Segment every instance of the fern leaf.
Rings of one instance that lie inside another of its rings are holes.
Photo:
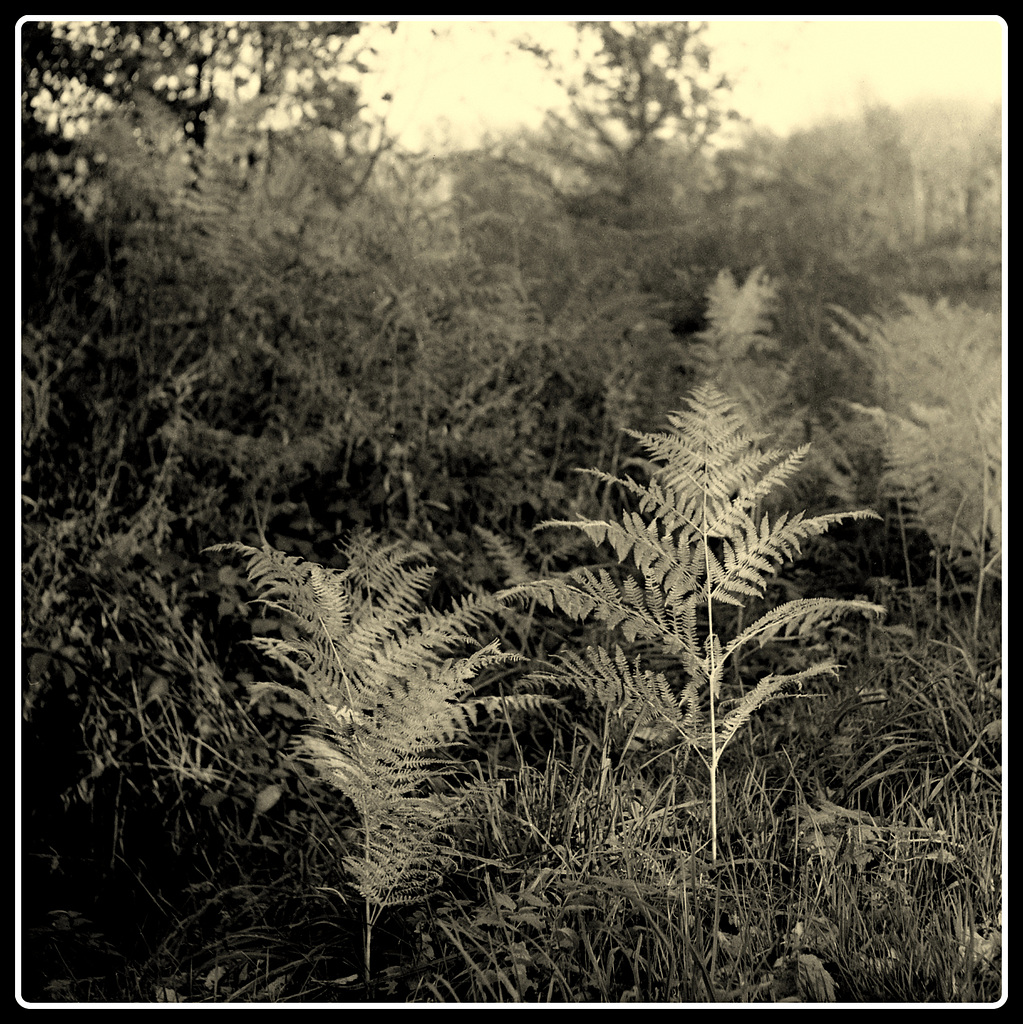
[[[725,748],[738,730],[743,727],[764,704],[785,695],[790,695],[807,681],[825,675],[837,675],[839,665],[832,660],[825,660],[799,672],[776,675],[772,674],[762,678],[751,692],[743,697],[719,724],[716,739],[715,755],[719,760]]]
[[[589,616],[596,606],[596,602],[567,578],[546,579],[505,589],[496,595],[500,601],[510,603],[522,603],[530,600],[534,600],[549,611],[559,610],[572,618],[580,621]]]
[[[753,349],[768,349],[774,345],[768,334],[771,325],[770,315],[777,300],[777,287],[772,284],[762,268],[758,267],[751,272],[742,286],[738,286],[729,270],[722,270],[707,291],[709,330],[699,337],[706,343],[704,358],[733,361],[743,358]]]
[[[529,582],[534,577],[520,553],[514,549],[507,539],[476,525],[473,532],[480,538],[487,553],[501,568],[505,582],[514,586]]]
[[[665,725],[680,733],[684,726],[689,691],[676,695],[665,675],[641,668],[638,659],[631,662],[617,644],[610,652],[602,648],[590,647],[580,654],[567,652],[561,656],[555,671],[535,675],[556,686],[575,688],[590,703],[613,711],[636,726]]]
[[[715,612],[722,604],[739,608],[765,596],[771,577],[800,553],[802,544],[839,522],[877,516],[868,511],[810,517],[803,514],[769,516],[761,511],[765,499],[799,472],[809,449],[805,444],[790,451],[760,448],[761,439],[735,405],[710,383],[694,389],[687,400],[687,408],[668,416],[670,430],[658,433],[631,432],[650,457],[653,472],[649,483],[597,473],[601,481],[618,487],[637,507],[623,510],[617,522],[586,519],[548,522],[541,526],[579,530],[596,546],[609,546],[626,572],[617,581],[604,569],[580,569],[554,581],[541,581],[502,593],[505,600],[517,600],[527,593],[549,608],[557,607],[576,618],[595,617],[628,643],[656,644],[685,671],[683,693],[673,696],[664,674],[653,673],[626,659],[621,648],[563,657],[562,670],[590,699],[638,722],[654,719],[693,743],[705,742],[711,751],[712,821],[718,758],[738,728],[765,702],[834,667],[828,662],[789,676],[767,676],[719,722],[716,713],[726,663],[749,643],[811,634],[836,616],[852,613],[880,616],[884,609],[862,601],[802,600],[777,607],[724,643],[716,631]],[[701,694],[707,701],[707,715],[700,708]]]
[[[866,351],[880,390],[880,408],[853,407],[869,415],[885,429],[888,467],[882,482],[888,495],[901,498],[918,525],[953,564],[977,572],[979,585],[988,574],[1000,575],[1002,337],[999,319],[966,306],[953,310],[945,300],[933,305],[920,298],[902,296],[907,315],[861,323],[845,315],[853,331],[867,340]]]
[[[869,618],[879,618],[884,616],[885,608],[867,601],[814,598],[791,601],[774,608],[741,631],[725,648],[725,656],[731,656],[754,641],[761,647],[773,640],[807,634],[821,625],[847,614],[859,614]]]
[[[265,546],[221,545],[214,549],[242,556],[260,604],[281,616],[281,636],[259,636],[252,642],[265,656],[285,669],[299,687],[288,691],[307,716],[308,730],[296,741],[299,758],[313,765],[357,808],[363,836],[361,849],[346,860],[357,889],[368,900],[382,906],[420,898],[424,886],[448,862],[443,831],[450,824],[455,804],[424,796],[451,766],[439,752],[458,743],[475,723],[482,705],[472,694],[475,677],[486,668],[518,658],[500,651],[496,641],[479,646],[470,637],[496,605],[493,601],[465,599],[443,613],[423,607],[423,595],[433,574],[417,550],[397,545],[375,545],[367,535],[355,535],[343,549],[348,565],[341,570],[315,565]],[[281,690],[281,683],[257,683],[253,688],[254,697]]]

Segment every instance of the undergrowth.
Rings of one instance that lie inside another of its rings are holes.
[[[765,596],[768,573],[841,516],[750,518],[799,463],[799,454],[762,454],[714,389],[703,389],[670,434],[638,436],[664,460],[649,484],[604,476],[638,501],[619,523],[572,523],[641,569],[642,583],[600,568],[514,586],[491,601],[470,601],[436,613],[421,604],[429,572],[410,550],[354,541],[345,549],[346,569],[329,569],[272,551],[237,546],[265,603],[285,618],[267,620],[281,635],[256,642],[304,688],[293,696],[313,730],[298,739],[307,761],[350,802],[351,820],[336,833],[318,890],[338,897],[338,918],[362,932],[362,952],[341,977],[325,978],[327,951],[271,959],[272,934],[259,929],[236,936],[263,972],[258,979],[218,961],[203,977],[227,998],[286,1000],[301,977],[307,995],[437,1002],[987,1002],[998,998],[1001,931],[997,651],[930,645],[927,653],[907,645],[900,625],[835,630],[837,613],[882,611],[868,601],[795,600],[777,605],[724,641],[714,629],[713,600],[737,608]],[[474,695],[489,669],[517,664],[492,641],[464,659],[445,657],[452,644],[525,598],[559,606],[622,636],[621,646],[562,652],[558,670],[525,667],[511,698]],[[849,679],[835,678],[836,661],[785,656],[786,674],[758,674],[760,654],[725,674],[726,657],[750,642],[799,638],[811,656],[822,640],[850,656]],[[522,748],[537,713],[552,731],[553,744],[539,761]],[[818,703],[778,704],[769,698],[816,679]],[[642,668],[640,654],[660,649],[657,671]],[[515,572],[513,556],[493,542],[494,555]],[[370,954],[376,932],[385,937],[383,957]],[[692,750],[703,753],[706,772],[693,771]],[[345,890],[359,894],[364,909],[357,915]],[[557,684],[550,696],[533,695],[538,685]],[[733,708],[715,718],[715,706],[728,698]],[[943,657],[944,673],[925,687]],[[757,710],[771,720],[754,729]],[[565,685],[585,698],[574,705]]]
[[[916,303],[871,320],[877,290],[836,247],[837,194],[810,206],[801,173],[764,188],[759,157],[721,211],[695,187],[688,219],[634,233],[568,214],[533,185],[516,193],[483,162],[464,164],[506,219],[446,197],[439,160],[396,159],[359,195],[319,172],[337,164],[304,133],[278,139],[273,167],[249,167],[244,124],[232,142],[214,122],[196,163],[177,161],[182,141],[144,100],[104,114],[73,140],[27,113],[20,409],[22,430],[19,994],[33,1003],[664,1002],[863,1001],[993,1003],[1002,993],[1001,487],[997,323],[977,311]],[[795,462],[757,463],[752,440],[707,459],[722,489],[697,510],[663,472],[687,437],[645,446],[660,416],[701,380],[749,404],[754,426],[786,451],[813,444],[782,492],[751,496]],[[43,31],[26,55],[41,91],[81,60]],[[832,339],[824,310],[836,301],[855,312]],[[241,542],[245,566],[207,552],[222,542]],[[946,283],[899,257],[932,295]],[[884,516],[838,520],[836,510],[867,507]],[[539,241],[504,252],[502,236]]]

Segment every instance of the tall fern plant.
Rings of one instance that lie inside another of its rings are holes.
[[[486,603],[468,598],[444,613],[425,608],[423,598],[433,572],[410,547],[379,544],[363,534],[346,544],[347,567],[336,570],[281,553],[269,546],[221,545],[211,549],[241,554],[260,603],[277,616],[277,636],[259,636],[251,642],[290,676],[290,683],[260,682],[251,685],[253,696],[283,691],[304,710],[309,726],[297,742],[300,755],[351,801],[357,818],[356,840],[342,861],[349,881],[364,901],[364,973],[370,986],[373,928],[386,908],[418,901],[435,888],[455,854],[449,832],[468,813],[474,782],[467,772],[454,779],[456,763],[448,752],[498,699],[473,696],[473,680],[483,668],[515,658],[498,650],[496,641],[458,657],[453,653],[474,646],[467,634],[487,621]]]
[[[885,609],[862,600],[794,599],[771,609],[730,637],[724,635],[725,611],[764,597],[771,577],[800,551],[801,544],[841,521],[878,517],[870,510],[808,517],[762,512],[764,498],[790,480],[805,459],[808,445],[789,451],[762,448],[740,411],[713,385],[693,390],[686,410],[669,415],[670,430],[661,434],[632,432],[656,466],[648,484],[594,470],[586,471],[631,495],[634,507],[614,522],[581,518],[542,524],[582,531],[595,545],[609,544],[620,562],[639,571],[616,579],[605,569],[581,568],[558,578],[516,586],[498,595],[506,600],[530,597],[579,619],[594,616],[628,643],[653,642],[680,670],[681,685],[629,658],[620,644],[568,655],[552,677],[578,687],[591,699],[638,725],[667,727],[683,743],[702,751],[709,769],[712,857],[717,860],[717,794],[719,760],[734,735],[765,702],[800,690],[807,681],[839,670],[834,658],[762,677],[747,694],[725,701],[721,691],[726,669],[746,648],[807,637],[836,617],[851,613],[880,617]]]
[[[935,580],[938,584],[943,561],[949,570],[974,578],[974,641],[978,634],[986,585],[1002,575],[1002,333],[999,318],[964,306],[953,309],[944,299],[933,305],[918,297],[902,296],[907,313],[881,321],[858,320],[842,310],[834,310],[842,322],[835,328],[850,350],[865,358],[874,378],[878,406],[852,406],[882,424],[887,468],[880,482],[887,496],[897,498],[901,509],[908,511],[911,525],[924,529],[935,548]]]

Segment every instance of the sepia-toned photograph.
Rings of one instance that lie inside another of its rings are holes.
[[[995,1008],[1004,1004],[1003,504],[1007,23],[996,15],[597,20],[439,15],[313,21],[275,15],[244,20],[63,20],[23,17],[15,26],[20,119],[16,132],[16,498],[15,999],[21,1009],[521,1006]]]

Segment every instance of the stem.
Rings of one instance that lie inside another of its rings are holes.
[[[367,897],[364,904],[364,963],[363,970],[364,992],[367,999],[372,998],[371,987],[371,945],[373,922],[372,909],[370,901]]]
[[[979,633],[981,604],[986,572],[988,567],[987,556],[988,547],[987,540],[989,523],[991,519],[990,490],[990,478],[986,459],[985,459],[982,476],[982,511],[980,529],[980,555],[978,559],[979,567],[975,600],[973,628],[973,635],[974,649],[976,650]]]
[[[714,626],[711,590],[711,574],[709,558],[709,538],[707,530],[707,488],[705,484],[702,496],[702,535],[704,550],[704,565],[708,621],[708,632],[707,639],[709,719],[710,723],[711,747],[710,781],[712,860],[717,862],[717,766],[718,760],[716,718],[716,687],[718,683],[719,669],[715,662]]]
[[[610,703],[605,708],[602,735],[601,762],[598,789],[598,806],[603,806],[611,763],[610,758]]]

